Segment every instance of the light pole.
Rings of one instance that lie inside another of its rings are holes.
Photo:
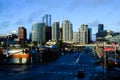
[[[115,64],[117,64],[116,59],[116,43],[115,46]]]
[[[105,80],[105,71],[106,59],[106,55],[104,50],[105,44],[105,42],[103,42],[103,77]]]
[[[114,47],[114,52],[115,54],[114,53],[115,59],[115,64],[117,64],[116,57],[117,56],[116,51],[116,42],[112,43],[112,44]]]

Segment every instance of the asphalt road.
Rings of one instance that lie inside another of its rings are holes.
[[[6,73],[3,71],[0,72],[0,80],[92,80],[98,76],[98,75],[95,69],[94,60],[92,57],[91,53],[88,53],[88,54],[84,52],[73,52],[75,53],[67,54],[65,55],[60,57],[59,59],[54,62],[48,64],[42,65],[38,65],[34,67],[34,64],[32,68],[26,69],[26,67],[22,68],[20,67],[16,69],[21,69],[17,71],[19,72],[12,72]],[[83,70],[85,73],[85,78],[83,79],[78,79],[76,76],[76,74],[79,70]]]

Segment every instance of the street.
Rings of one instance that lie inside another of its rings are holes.
[[[92,57],[91,53],[79,52],[73,52],[75,53],[66,54],[55,61],[44,65],[36,65],[34,68],[34,64],[32,68],[26,69],[24,68],[20,68],[23,70],[16,72],[10,72],[6,74],[4,71],[0,72],[0,80],[91,80],[97,77],[98,75],[95,69],[94,60]],[[85,78],[81,79],[77,79],[76,75],[79,70],[83,70],[85,73]]]

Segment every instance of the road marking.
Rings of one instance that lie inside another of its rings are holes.
[[[43,71],[39,72],[42,73],[46,73]]]
[[[73,74],[71,71],[69,74]]]
[[[96,77],[99,75],[97,74],[93,75]]]
[[[63,72],[58,72],[58,74],[61,74]]]
[[[40,71],[36,71],[36,73],[40,73]]]
[[[45,73],[49,73],[51,72],[47,72]]]
[[[88,74],[88,76],[93,76],[90,74]]]
[[[57,72],[52,72],[54,74]]]

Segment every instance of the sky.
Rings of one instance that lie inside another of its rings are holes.
[[[67,19],[68,20],[73,24],[73,32],[78,31],[78,28],[79,30],[81,24],[87,24],[88,26],[89,27],[93,29],[93,32],[91,33],[95,34],[96,33],[98,28],[98,24],[104,24],[104,29],[107,30],[111,30],[116,32],[120,32],[120,27],[119,29],[120,23],[120,4],[119,6],[120,0],[0,0],[0,34],[6,34],[14,30],[17,30],[19,26],[22,26],[26,28],[28,33],[29,31],[30,33],[32,26],[32,24],[39,22],[41,22],[42,16],[42,15],[47,14],[51,14],[52,16],[52,22],[57,21],[59,21],[61,25],[62,21],[63,21]]]

